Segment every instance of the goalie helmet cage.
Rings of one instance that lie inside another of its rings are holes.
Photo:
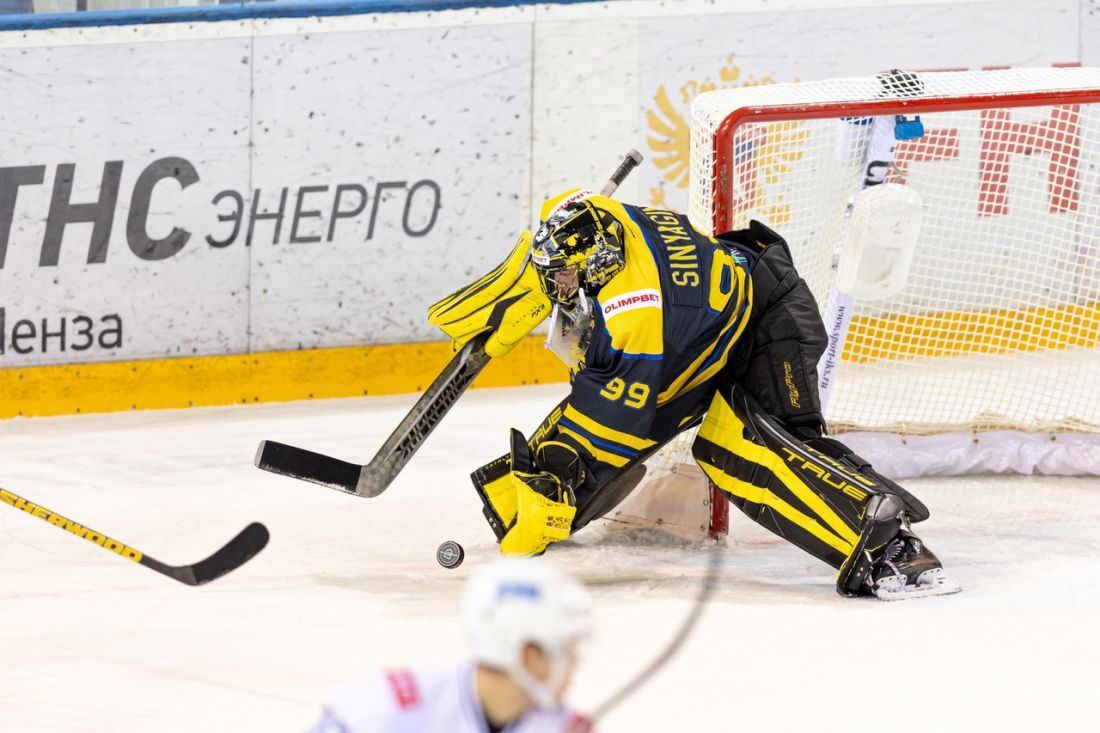
[[[916,190],[923,209],[917,246],[900,291],[884,299],[855,301],[826,413],[829,429],[894,476],[1010,470],[1053,473],[1100,473],[1100,237],[1100,68],[1064,68],[882,74],[877,76],[721,90],[701,94],[692,105],[690,219],[708,234],[741,227],[757,218],[786,237],[799,270],[823,308],[829,298],[854,199],[863,179],[872,119],[885,116],[921,117],[923,135],[896,143],[886,180]],[[903,444],[924,457],[899,458]],[[679,458],[690,455],[681,440]]]

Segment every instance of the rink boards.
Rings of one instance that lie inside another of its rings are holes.
[[[0,32],[0,63],[10,70],[0,126],[8,142],[0,168],[0,387],[6,396],[0,417],[416,391],[444,364],[449,350],[425,319],[427,305],[493,268],[532,219],[541,200],[570,186],[599,186],[627,147],[638,147],[648,159],[619,192],[624,201],[686,209],[687,108],[695,94],[714,88],[872,72],[895,65],[923,68],[1090,62],[1100,25],[1076,0],[1017,0],[957,2],[949,10],[928,4],[840,2],[827,9],[795,0],[783,4],[749,3],[735,11],[710,2],[538,5],[446,11]],[[496,364],[493,385],[564,379],[564,371],[532,341],[515,361]],[[1032,32],[1039,14],[1046,32]]]

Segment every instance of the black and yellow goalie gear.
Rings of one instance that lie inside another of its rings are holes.
[[[507,531],[514,523],[517,511],[517,495],[511,476],[511,467],[510,456],[506,454],[479,468],[471,474],[471,480],[477,493],[483,504],[483,513],[498,542],[502,540]]]
[[[844,587],[851,576],[854,563],[865,554],[869,542],[878,542],[881,536],[893,537],[903,521],[922,521],[929,513],[922,503],[899,486],[873,471],[868,463],[832,438],[813,438],[803,442],[770,417],[742,390],[725,387],[717,391],[691,450],[710,480],[754,521],[839,570],[838,591],[846,594]]]
[[[531,232],[525,231],[506,260],[488,274],[431,306],[428,313],[429,322],[437,326],[452,339],[452,347],[456,352],[476,336],[487,331],[493,331],[485,343],[485,353],[492,357],[503,356],[551,314],[551,304],[541,289],[538,275],[529,261]]]
[[[517,502],[517,512],[515,522],[500,543],[501,555],[514,555],[529,556],[541,554],[550,544],[567,539],[570,535],[576,508],[572,503],[572,494],[565,490],[551,474],[526,475],[513,472],[511,476],[516,488]]]
[[[544,551],[549,544],[569,538],[576,513],[575,487],[583,481],[584,475],[579,458],[570,446],[552,440],[539,443],[534,460],[527,442],[519,431],[512,429],[511,434],[511,452],[509,456],[500,458],[475,472],[472,477],[475,486],[485,505],[485,514],[499,541],[503,555],[536,555]]]
[[[569,204],[557,210],[541,225],[533,240],[532,261],[540,276],[542,289],[551,300],[571,308],[580,289],[593,294],[624,268],[624,227],[611,213],[597,205],[602,197],[592,196]]]
[[[499,542],[514,521],[516,512],[516,495],[513,484],[508,478],[513,466],[511,452],[492,461],[473,472],[470,477],[476,491],[484,504],[483,512],[485,517]],[[543,420],[527,442],[528,447],[527,454],[538,449],[540,443],[553,437],[557,431],[557,424],[561,417],[568,400],[564,399]]]

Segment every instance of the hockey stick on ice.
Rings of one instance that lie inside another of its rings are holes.
[[[360,465],[267,439],[260,443],[255,460],[256,466],[267,471],[315,483],[362,497],[375,497],[385,490],[490,359],[483,349],[488,333],[469,342],[451,360],[424,393],[368,464]]]
[[[656,657],[588,716],[576,722],[567,733],[589,733],[597,722],[644,686],[680,649],[693,632],[717,586],[724,555],[722,546],[716,543],[709,553],[707,569],[698,593],[692,606],[677,632]]]
[[[182,566],[167,565],[120,541],[102,534],[4,489],[0,489],[0,501],[36,517],[129,560],[135,562],[182,583],[193,586],[202,585],[218,578],[240,567],[261,551],[269,541],[269,534],[264,524],[253,522],[211,556],[195,564]]]
[[[490,359],[483,349],[489,334],[483,334],[465,345],[443,369],[369,463],[360,465],[267,439],[259,444],[254,465],[264,470],[336,489],[360,497],[375,497],[384,492]],[[610,196],[634,168],[643,161],[641,154],[632,148],[626,155],[601,191],[601,195]]]

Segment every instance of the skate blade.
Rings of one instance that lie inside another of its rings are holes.
[[[924,572],[918,577],[916,582],[911,584],[905,582],[904,576],[897,576],[880,579],[873,591],[874,596],[885,601],[893,601],[953,594],[962,591],[962,586],[951,580],[941,568],[934,568]]]

